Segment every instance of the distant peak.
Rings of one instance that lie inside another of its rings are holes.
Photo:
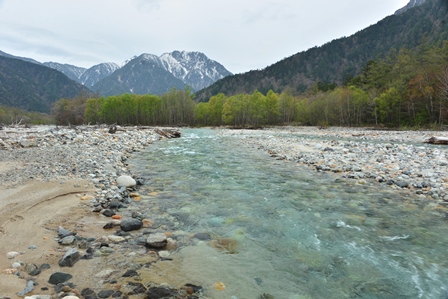
[[[404,12],[408,11],[408,10],[421,5],[425,3],[426,0],[410,0],[408,4],[404,7],[400,9],[395,12],[395,15],[399,15],[404,13]]]

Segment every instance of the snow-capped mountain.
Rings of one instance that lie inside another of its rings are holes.
[[[100,81],[91,88],[94,91],[99,93],[104,96],[116,95],[125,93],[146,94],[153,94],[160,95],[168,91],[172,88],[182,89],[187,85],[182,81],[175,77],[162,66],[157,56],[150,54],[142,54],[136,58],[132,59],[121,68],[117,70],[109,76]]]
[[[86,87],[90,88],[95,84],[106,77],[107,77],[120,68],[118,64],[111,62],[107,63],[103,63],[95,65],[88,69],[81,75],[79,79],[81,84],[85,85]]]
[[[143,94],[147,93],[158,94],[162,94],[168,91],[173,87],[180,89],[190,86],[194,92],[208,86],[220,79],[232,74],[217,62],[208,58],[205,54],[199,52],[175,51],[170,53],[166,53],[160,56],[145,53],[126,61],[122,68],[115,71],[112,75],[105,78],[91,88],[103,95],[112,95],[125,92]]]
[[[81,76],[86,70],[86,68],[76,66],[68,64],[63,64],[55,62],[44,62],[43,65],[50,68],[55,69],[61,72],[71,79],[79,83],[80,83],[79,79]]]
[[[200,52],[174,51],[174,52],[162,54],[159,58],[163,67],[177,78],[181,80],[188,85],[194,90],[199,90],[210,85],[220,79],[232,74],[219,63],[210,59],[204,54]]]

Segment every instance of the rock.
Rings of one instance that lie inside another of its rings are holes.
[[[25,289],[18,293],[16,294],[21,297],[33,291],[34,289],[34,282],[32,280],[28,280],[26,284],[26,285]]]
[[[74,243],[76,239],[75,236],[71,235],[72,236],[67,236],[59,240],[58,243],[64,245],[69,245]]]
[[[105,279],[109,277],[111,274],[115,272],[113,269],[108,269],[104,270],[100,272],[99,272],[94,276],[101,279]]]
[[[161,258],[168,258],[170,256],[170,252],[165,250],[161,251],[159,251],[158,254]]]
[[[172,290],[167,288],[159,287],[153,287],[149,288],[146,294],[147,296],[147,298],[155,298],[153,299],[161,298],[170,297],[175,295],[177,293]]]
[[[38,268],[36,264],[32,264],[30,263],[25,266],[25,271],[29,274],[37,270],[38,270]]]
[[[143,219],[142,222],[142,227],[145,228],[149,228],[153,226],[154,222],[151,220],[147,219]]]
[[[146,292],[147,290],[144,285],[138,282],[128,282],[128,285],[131,287],[133,295],[134,294],[142,294]],[[148,297],[151,298],[153,297]]]
[[[58,229],[58,237],[61,239],[68,236],[75,235],[75,233],[74,233],[69,230],[65,229],[61,226],[59,226]]]
[[[62,297],[65,299],[81,299],[77,296],[71,295],[67,296]]]
[[[115,226],[113,222],[111,222],[107,223],[107,224],[103,226],[103,229],[110,229],[114,227]]]
[[[22,265],[18,262],[14,262],[16,263],[13,263],[11,267],[15,269],[20,269]]]
[[[127,219],[122,221],[120,225],[121,230],[126,231],[124,232],[136,230],[141,229],[143,225],[142,221],[134,218],[130,218],[132,219]]]
[[[115,214],[116,213],[111,210],[107,209],[105,210],[104,210],[102,214],[107,217],[111,217],[115,215]]]
[[[131,277],[138,276],[138,272],[134,270],[129,270],[125,272],[122,276],[123,277]]]
[[[123,175],[117,178],[117,184],[123,186],[127,188],[136,186],[137,183],[136,182],[131,176]]]
[[[92,290],[88,288],[86,288],[81,291],[81,295],[86,299],[94,299],[98,298],[95,292]]]
[[[6,255],[6,256],[8,259],[12,259],[20,255],[20,253],[16,252],[12,251],[14,252],[8,252]]]
[[[64,267],[72,267],[80,258],[80,256],[78,251],[76,248],[72,248],[66,252],[62,258],[58,261],[59,266]]]
[[[33,295],[31,296],[25,296],[24,299],[51,299],[51,295]]]
[[[51,284],[55,285],[66,282],[72,278],[72,275],[67,273],[58,272],[54,272],[50,277],[48,282]]]
[[[109,297],[114,293],[116,292],[113,290],[103,290],[101,291],[96,295],[100,298],[107,298]]]
[[[108,238],[108,240],[113,243],[117,243],[124,242],[126,239],[123,237],[114,235],[110,235],[106,237]]]
[[[146,244],[144,244],[148,247],[157,248],[162,248],[166,246],[167,244],[167,238],[165,234],[161,233],[154,233],[156,234],[151,234],[146,240]]]

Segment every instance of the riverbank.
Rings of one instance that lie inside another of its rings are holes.
[[[431,198],[443,204],[448,201],[448,145],[434,146],[423,142],[434,136],[448,137],[448,132],[428,131],[389,131],[371,130],[359,128],[348,128],[332,127],[324,129],[313,127],[280,127],[261,130],[232,130],[222,131],[225,136],[245,136],[245,142],[261,150],[267,151],[273,158],[287,160],[309,166],[312,170],[319,171],[331,172],[342,177],[356,180],[359,184],[376,183],[385,184],[393,188],[409,191],[422,198]]]
[[[108,238],[98,245],[93,244],[108,233],[101,227],[111,219],[100,213],[92,213],[92,209],[113,198],[119,202],[129,201],[129,190],[117,184],[117,177],[130,174],[126,166],[126,160],[134,151],[138,151],[162,137],[152,129],[125,128],[112,134],[107,127],[92,127],[60,128],[43,126],[30,128],[18,127],[6,127],[0,130],[0,298],[16,298],[32,295],[50,296],[55,293],[55,285],[48,282],[51,274],[58,272],[67,272],[73,277],[62,292],[59,288],[57,293],[77,295],[81,297],[79,288],[92,286],[99,281],[104,281],[104,277],[98,276],[104,266],[98,261],[89,261],[89,264],[77,263],[69,268],[59,266],[59,260],[69,248],[78,248],[81,258],[93,246],[109,245]],[[73,241],[65,245],[58,242],[62,237],[57,235],[62,227],[70,231],[69,235],[76,235]],[[17,295],[28,286],[34,284],[32,288]],[[81,246],[87,241],[89,246]]]
[[[112,134],[107,127],[83,127],[75,128],[36,127],[31,128],[6,128],[0,131],[0,273],[0,298],[21,298],[17,294],[31,281],[35,287],[25,295],[64,296],[68,294],[88,298],[95,298],[99,294],[118,297],[140,292],[169,292],[173,294],[199,293],[200,288],[192,285],[181,290],[176,286],[159,287],[164,281],[162,273],[174,275],[175,267],[169,272],[153,272],[156,262],[170,259],[166,248],[176,249],[176,240],[169,238],[169,233],[153,226],[151,215],[141,215],[139,205],[147,195],[140,195],[134,186],[139,180],[127,187],[117,183],[119,176],[132,176],[125,162],[135,152],[163,137],[153,129],[124,128]],[[447,151],[444,147],[424,144],[423,140],[436,135],[443,136],[444,132],[410,132],[376,131],[348,128],[329,128],[288,127],[260,130],[219,130],[220,134],[241,137],[249,145],[269,153],[272,158],[303,164],[314,170],[332,172],[334,176],[353,179],[360,184],[384,184],[401,191],[407,190],[417,197],[444,204],[447,199]],[[158,283],[141,285],[134,275],[140,267],[152,265],[151,273],[144,273]],[[70,267],[60,265],[61,257],[73,248],[77,249],[80,259]],[[57,271],[73,276],[55,290],[49,279]],[[121,224],[127,220],[138,223],[136,230],[131,232]],[[65,245],[61,241],[66,237],[72,237],[73,242]],[[129,261],[129,257],[139,258],[138,265]],[[125,274],[131,276],[123,280]]]

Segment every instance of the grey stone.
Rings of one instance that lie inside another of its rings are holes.
[[[143,224],[141,220],[133,218],[129,219],[127,219],[122,221],[120,225],[121,230],[126,231],[130,231],[137,230],[141,228],[142,228]]]
[[[34,282],[32,280],[28,280],[26,284],[26,285],[25,289],[20,292],[17,293],[17,295],[21,297],[24,296],[29,293],[33,291],[34,289]]]
[[[66,252],[62,258],[58,261],[59,266],[64,267],[72,267],[80,258],[79,252],[78,252],[77,248],[72,248]]]
[[[69,274],[60,272],[54,272],[50,277],[48,282],[51,284],[56,285],[60,283],[63,283],[71,279],[73,275]]]
[[[162,248],[166,246],[167,244],[167,238],[165,234],[161,233],[156,233],[149,235],[149,236],[146,240],[146,245],[147,247],[158,248]]]
[[[71,235],[72,236],[68,236],[63,238],[58,241],[58,243],[62,244],[63,245],[69,245],[74,243],[76,239],[75,236]]]

